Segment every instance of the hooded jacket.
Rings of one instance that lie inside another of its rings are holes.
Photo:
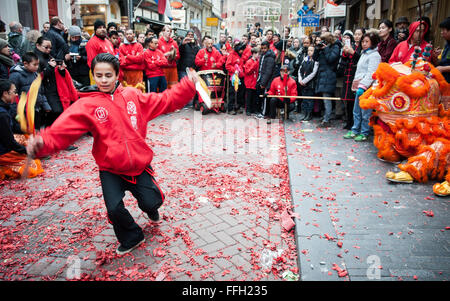
[[[244,75],[245,73],[244,79],[245,87],[248,89],[256,89],[256,82],[258,77],[258,73],[259,61],[252,58],[248,59],[244,66]]]
[[[36,156],[39,157],[51,154],[61,150],[65,149],[85,133],[91,132],[94,139],[92,153],[101,171],[107,171],[118,175],[135,176],[140,175],[153,160],[153,152],[146,142],[147,130],[147,122],[159,116],[183,108],[194,96],[196,92],[194,84],[185,78],[173,88],[162,93],[153,93],[143,94],[140,90],[128,87],[124,89],[120,84],[112,94],[99,92],[95,86],[88,87],[80,93],[82,98],[69,107],[50,127],[39,132],[45,144]]]
[[[10,80],[15,84],[19,97],[20,97],[22,93],[28,93],[29,90],[33,82],[39,75],[38,73],[34,73],[27,71],[23,65],[17,65],[11,68]],[[51,108],[44,93],[44,89],[43,84],[39,90],[37,98],[35,107],[36,111],[42,111],[40,110],[50,111]]]
[[[10,105],[0,100],[0,155],[6,154],[11,151],[15,151],[22,154],[26,154],[26,150],[24,146],[19,144],[14,138],[13,131],[13,122],[9,113]]]
[[[176,55],[174,60],[169,62],[169,65],[166,67],[174,68],[172,67],[177,67],[177,62],[180,58],[180,53],[178,45],[171,37],[167,42],[164,38],[165,37],[161,37],[159,40],[158,50],[159,49],[164,54],[168,52],[174,48],[176,49]]]
[[[414,57],[411,56],[414,54],[414,45],[411,44],[411,40],[415,31],[421,23],[425,25],[425,29],[422,35],[422,41],[420,47],[423,52],[428,42],[423,39],[425,35],[429,30],[427,22],[416,21],[410,25],[409,30],[409,36],[407,40],[400,43],[397,46],[394,50],[390,59],[389,60],[390,64],[397,62],[405,63]]]
[[[164,76],[164,72],[162,68],[168,66],[169,64],[166,57],[164,55],[159,49],[151,50],[152,49],[147,49],[144,53],[143,57],[144,59],[144,66],[147,77],[150,78],[162,76]]]
[[[231,76],[237,71],[239,74],[239,78],[243,78],[244,74],[243,70],[244,62],[242,58],[236,51],[232,51],[232,52],[227,58],[225,67],[228,72],[229,76]]]
[[[144,50],[141,44],[136,41],[131,43],[126,39],[124,43],[120,46],[119,51],[120,67],[125,70],[144,70]]]
[[[91,68],[91,64],[93,59],[99,54],[102,53],[109,53],[115,56],[116,54],[113,44],[107,39],[102,39],[94,35],[88,42],[86,45],[86,48],[88,60],[87,62],[90,69]]]
[[[177,64],[177,69],[178,67],[179,72],[185,71],[187,67],[193,68],[195,69],[196,68],[195,61],[196,56],[200,48],[196,43],[185,43],[187,44],[182,44],[179,46],[180,54],[180,59]]]
[[[276,71],[275,64],[276,55],[273,51],[269,49],[264,55],[262,55],[259,61],[259,67],[258,74],[257,85],[265,87],[267,89],[269,88],[272,81],[275,76]]]

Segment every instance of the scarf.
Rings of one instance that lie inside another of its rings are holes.
[[[69,107],[71,103],[76,101],[79,97],[78,98],[78,93],[73,84],[72,77],[71,77],[69,72],[66,70],[64,78],[59,72],[58,68],[55,68],[55,75],[57,87],[58,94],[60,98],[61,103],[63,107],[63,110],[65,110]]]
[[[2,54],[0,54],[0,63],[1,63],[7,66],[7,67],[11,67],[15,65],[14,60],[10,57],[6,56]]]

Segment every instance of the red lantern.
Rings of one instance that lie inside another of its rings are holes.
[[[176,2],[172,2],[171,5],[173,8],[178,9],[183,7],[183,4],[181,2],[175,1]]]

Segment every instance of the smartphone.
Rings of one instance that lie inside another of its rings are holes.
[[[59,65],[63,65],[63,60],[55,59],[56,64]]]
[[[345,46],[351,47],[351,41],[348,39],[346,39],[345,42]]]

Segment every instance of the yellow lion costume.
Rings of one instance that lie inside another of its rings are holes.
[[[384,161],[398,163],[404,159],[408,159],[407,163],[398,165],[401,172],[397,173],[389,172],[385,175],[387,179],[394,182],[411,183],[415,181],[424,183],[430,180],[441,181],[445,179],[444,183],[434,185],[433,190],[438,196],[446,196],[450,194],[450,86],[440,72],[432,64],[422,59],[411,61],[405,64],[397,63],[390,65],[382,62],[373,76],[376,81],[373,86],[360,97],[360,108],[375,110],[369,124],[374,128],[374,145],[379,149],[378,158]]]

